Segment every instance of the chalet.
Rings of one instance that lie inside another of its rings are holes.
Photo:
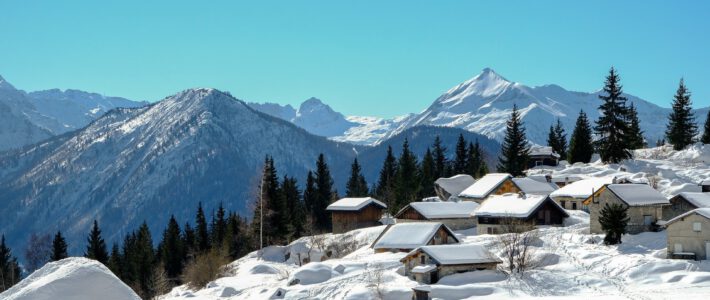
[[[517,193],[521,192],[520,188],[515,184],[511,175],[506,173],[490,173],[477,180],[476,182],[464,190],[458,195],[461,200],[468,200],[480,203],[488,197],[492,195],[498,195],[508,193]]]
[[[710,208],[698,208],[678,216],[668,221],[665,225],[667,229],[667,252],[668,258],[683,258],[701,260],[705,260],[710,259]]]
[[[440,223],[430,222],[418,222],[416,223],[402,223],[388,226],[377,238],[373,243],[371,247],[376,253],[385,252],[408,252],[421,246],[430,245],[453,244],[460,243],[460,241],[448,227]]]
[[[430,294],[432,290],[430,285],[421,285],[413,288],[412,287],[413,293],[413,295],[412,300],[429,300],[431,299]]]
[[[475,182],[474,178],[472,176],[465,174],[461,174],[446,178],[438,178],[434,183],[434,188],[437,195],[442,201],[448,201],[451,196],[457,196],[464,190]]]
[[[678,216],[698,208],[710,207],[710,193],[698,192],[681,192],[681,193],[669,199],[670,205],[663,207],[663,220],[670,220]]]
[[[562,174],[552,175],[554,174],[534,174],[532,175],[528,175],[527,179],[528,178],[538,181],[542,182],[546,182],[554,184],[558,188],[560,188],[577,181],[585,179],[578,175]]]
[[[331,204],[327,207],[327,211],[331,212],[333,228],[333,233],[343,233],[355,229],[380,225],[379,221],[387,207],[385,204],[371,197],[364,197],[362,198],[343,198]]]
[[[502,262],[500,259],[486,249],[483,245],[471,244],[465,244],[461,245],[456,244],[452,245],[442,245],[422,246],[408,253],[405,257],[400,260],[405,266],[405,275],[420,283],[431,284],[438,282],[439,278],[452,274],[468,272],[480,270],[495,270],[498,264]]]
[[[412,202],[399,211],[395,216],[400,223],[413,221],[417,222],[428,221],[439,222],[454,230],[468,229],[476,226],[475,218],[471,216],[473,212],[480,204],[470,201],[461,201],[459,202]]]
[[[577,181],[564,186],[550,193],[550,197],[563,208],[573,210],[583,209],[582,203],[591,196],[593,192],[598,190],[606,184],[612,183],[613,179],[612,177],[599,177],[595,178],[590,178]]]
[[[557,189],[557,186],[551,183],[538,181],[525,177],[520,178],[512,178],[513,183],[519,188],[522,193],[527,194],[544,195],[548,195]]]
[[[630,219],[627,226],[627,232],[633,234],[654,230],[657,226],[656,222],[662,219],[663,207],[669,205],[669,201],[660,193],[647,184],[607,184],[598,190],[589,198],[582,203],[588,207],[590,215],[590,232],[594,234],[603,233],[599,219],[602,208],[607,204],[620,204],[628,208],[627,213]]]
[[[565,210],[546,195],[533,195],[515,194],[511,193],[502,195],[492,196],[485,200],[473,214],[477,221],[477,234],[496,234],[507,233],[514,230],[514,226],[519,225],[533,227],[537,225],[545,225],[562,226],[564,218],[570,217]]]
[[[552,147],[546,146],[532,146],[529,153],[528,168],[532,168],[538,166],[557,166],[559,162],[560,156],[559,154],[553,151]]]

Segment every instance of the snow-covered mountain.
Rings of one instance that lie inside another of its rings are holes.
[[[28,93],[17,89],[0,76],[0,150],[17,148],[34,143],[55,135],[82,128],[111,109],[119,107],[133,107],[144,106],[148,102],[139,102],[117,97],[109,97],[77,90],[69,90],[63,91],[56,89]]]

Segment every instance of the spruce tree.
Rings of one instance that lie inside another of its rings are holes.
[[[448,174],[446,172],[448,163],[446,155],[447,148],[442,145],[441,138],[437,135],[434,142],[432,149],[432,153],[435,164],[434,173],[434,177],[437,179],[443,177],[447,177]]]
[[[643,148],[647,145],[643,136],[643,132],[640,127],[640,122],[638,118],[638,114],[632,102],[628,108],[628,114],[627,118],[628,126],[628,131],[626,139],[629,149],[634,150]]]
[[[408,140],[405,138],[402,148],[397,167],[395,192],[396,194],[396,200],[392,209],[395,212],[406,205],[417,200],[417,195],[419,194],[420,182],[420,178],[418,172],[418,162],[416,157],[409,148]]]
[[[301,200],[301,191],[299,190],[297,180],[292,177],[284,176],[281,185],[282,196],[285,200],[286,208],[289,213],[289,230],[288,234],[289,238],[288,241],[301,237],[304,233],[305,229],[305,214],[302,201]]]
[[[199,202],[195,222],[196,226],[195,239],[195,244],[197,251],[201,253],[205,252],[210,249],[210,243],[208,227],[205,215],[202,207],[201,202]]]
[[[351,166],[351,172],[350,176],[346,185],[346,197],[363,197],[367,196],[369,192],[365,178],[362,174],[361,167],[358,162],[357,158],[355,158]]]
[[[477,139],[475,143],[470,143],[467,151],[468,153],[467,165],[465,173],[475,178],[480,178],[480,175],[483,162],[483,156],[478,139]]]
[[[184,248],[184,252],[186,256],[194,254],[196,251],[196,237],[195,232],[190,223],[186,222],[183,228],[184,228],[182,237]]]
[[[330,174],[329,168],[322,153],[318,157],[316,165],[315,179],[316,187],[316,195],[313,212],[316,228],[317,228],[323,231],[328,231],[331,227],[331,219],[329,214],[326,209],[334,196],[333,187],[333,180]]]
[[[92,229],[89,235],[87,249],[84,256],[88,258],[96,260],[105,265],[108,261],[108,253],[106,247],[105,241],[101,236],[101,231],[99,228],[98,221],[94,220]]]
[[[421,177],[421,188],[419,192],[419,198],[429,197],[435,195],[434,187],[434,183],[437,178],[435,175],[435,162],[431,151],[428,147],[427,149],[421,163],[419,172]]]
[[[248,248],[243,229],[244,223],[238,215],[234,213],[230,213],[228,220],[227,234],[224,246],[228,254],[231,259],[235,260],[247,253],[246,252]]]
[[[285,199],[283,198],[280,190],[279,181],[273,158],[268,155],[265,161],[265,165],[262,182],[263,186],[260,190],[263,194],[264,208],[264,239],[266,244],[274,244],[283,242],[288,231],[288,213],[286,210]]]
[[[62,236],[60,231],[57,231],[53,239],[52,244],[52,253],[50,257],[50,261],[57,261],[68,257],[67,249],[67,245],[64,237]]]
[[[578,162],[587,163],[590,161],[593,154],[593,144],[591,127],[584,111],[580,110],[570,141],[569,149],[567,155],[567,161],[571,164]]]
[[[622,96],[623,92],[619,77],[615,69],[612,67],[606,79],[603,91],[605,93],[598,96],[604,102],[598,107],[601,112],[599,119],[597,120],[595,130],[598,136],[596,147],[604,163],[618,163],[625,159],[632,158],[626,138],[628,135],[628,126],[626,120],[628,114],[626,104],[627,97]]]
[[[17,259],[12,253],[10,248],[6,244],[4,234],[0,238],[0,293],[8,289],[17,283],[21,280],[21,269],[17,261]]]
[[[703,133],[700,141],[704,144],[710,144],[710,111],[708,111],[708,113],[706,117],[706,121],[705,121]]]
[[[551,125],[549,130],[547,144],[551,147],[554,152],[558,154],[562,157],[566,155],[567,151],[567,137],[565,131],[559,118],[554,126]]]
[[[530,149],[525,134],[525,129],[516,105],[514,104],[512,113],[509,120],[507,121],[506,132],[501,148],[501,154],[499,158],[498,171],[508,173],[514,176],[520,176],[524,174],[523,172],[527,167]]]
[[[455,158],[453,164],[453,170],[455,174],[464,174],[467,172],[467,168],[468,152],[466,146],[466,142],[463,136],[463,134],[459,134],[455,150]]]
[[[160,255],[166,275],[175,284],[179,284],[179,277],[182,273],[184,265],[185,254],[183,241],[181,237],[181,230],[179,225],[174,216],[171,216],[167,226],[163,233],[162,240],[159,247]]]
[[[315,177],[312,171],[308,171],[305,188],[303,192],[303,197],[304,207],[307,214],[312,214],[314,204],[316,200],[316,192]]]
[[[627,215],[628,208],[616,203],[612,204],[606,203],[600,212],[599,222],[602,228],[606,233],[604,240],[605,245],[611,245],[620,244],[621,242],[622,235],[626,233],[626,227],[629,221],[629,217]]]
[[[695,142],[695,137],[697,134],[697,127],[692,110],[692,102],[690,97],[690,93],[684,83],[684,79],[681,79],[672,105],[672,111],[669,116],[669,122],[667,126],[666,133],[667,141],[672,144],[675,150],[681,150]]]
[[[123,272],[123,265],[122,256],[119,247],[117,243],[113,243],[109,257],[107,267],[118,277],[125,282]]]
[[[210,231],[211,239],[211,245],[216,245],[217,248],[222,245],[226,232],[227,222],[226,217],[226,212],[224,208],[223,203],[220,202],[216,215],[217,216],[213,216],[212,227]],[[176,222],[177,227],[179,230],[179,226]]]
[[[393,154],[392,146],[388,146],[387,153],[379,174],[379,177],[375,192],[377,198],[387,203],[388,209],[391,213],[395,213],[397,211],[391,211],[395,201],[395,191],[397,168],[397,160]]]
[[[136,269],[137,280],[139,284],[140,290],[139,294],[145,299],[149,299],[155,296],[152,279],[153,269],[155,265],[155,255],[152,242],[152,237],[147,225],[145,222],[140,226],[136,235],[135,248],[133,259]]]

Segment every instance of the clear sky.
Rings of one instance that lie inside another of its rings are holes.
[[[20,89],[74,88],[142,100],[155,101],[189,87],[213,87],[231,92],[236,97],[247,101],[297,104],[312,96],[318,97],[345,114],[391,116],[423,110],[442,92],[490,67],[508,79],[530,85],[554,83],[571,90],[594,91],[599,88],[609,67],[614,64],[620,72],[625,91],[668,108],[680,77],[685,77],[696,106],[710,106],[710,1],[384,1],[111,1],[20,1],[0,0],[0,74]]]

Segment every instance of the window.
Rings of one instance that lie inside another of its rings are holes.
[[[487,234],[493,234],[493,229],[492,227],[488,227],[487,230]]]
[[[679,253],[683,252],[683,249],[682,244],[678,243],[675,243],[674,246],[674,251],[675,253]]]
[[[565,200],[561,200],[560,202],[560,206],[563,208],[566,208],[566,202]]]
[[[645,215],[643,216],[644,220],[644,224],[645,226],[649,226],[653,224],[653,217],[650,215]]]
[[[701,223],[699,222],[694,222],[693,225],[693,231],[698,232],[702,231],[701,230]]]
[[[572,202],[572,210],[577,210],[577,203],[576,202]]]
[[[423,254],[420,258],[420,262],[421,264],[425,264],[425,257]]]

